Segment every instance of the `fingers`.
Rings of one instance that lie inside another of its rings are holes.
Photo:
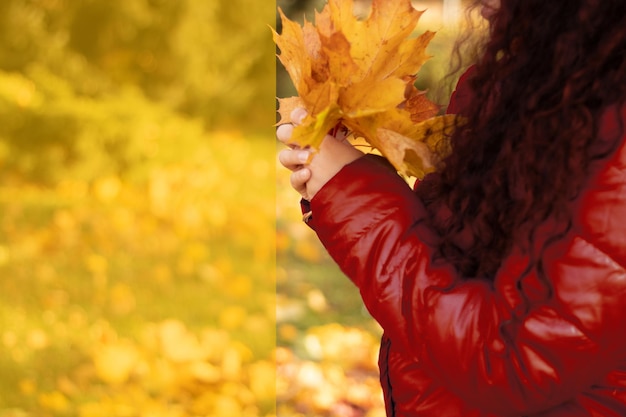
[[[290,115],[292,122],[297,125],[301,123],[307,115],[308,114],[306,110],[304,108],[298,107],[293,110]]]
[[[307,111],[303,108],[296,108],[291,112],[290,116],[292,123],[289,123],[278,126],[276,133],[278,140],[292,148],[296,148],[296,146],[288,143],[293,133],[294,125],[299,125],[303,121],[307,114]]]
[[[294,127],[302,123],[302,122],[308,113],[304,108],[296,108],[291,112],[290,117],[292,123],[288,123],[277,126],[276,135],[279,141],[293,149],[299,148],[298,146],[291,143],[289,143],[293,134]],[[343,124],[339,124],[331,130],[327,136],[331,136],[338,141],[348,143],[349,131]]]
[[[278,126],[278,127],[276,131],[276,135],[279,141],[285,144],[289,141],[292,135],[294,126],[291,124],[285,124]]]
[[[300,107],[298,107],[292,111],[290,116],[293,123],[287,123],[279,126],[276,130],[276,138],[283,143],[293,149],[297,148],[297,146],[293,144],[289,143],[289,141],[293,132],[294,125],[299,125],[306,116],[307,114],[306,110]]]
[[[309,196],[307,190],[307,183],[311,177],[311,171],[307,168],[302,168],[295,171],[291,174],[290,179],[291,186],[304,198],[308,200]]]
[[[284,149],[279,152],[279,162],[286,168],[292,171],[300,169],[303,165],[309,161],[311,157],[311,153],[309,150],[293,149]]]
[[[315,158],[312,157],[313,151],[307,148],[303,149],[291,142],[294,130],[307,116],[307,112],[302,108],[297,108],[290,114],[291,122],[278,126],[276,133],[277,139],[289,147],[280,151],[278,157],[280,164],[291,171],[290,184],[304,199],[311,200],[319,189],[344,166],[363,155],[363,153],[352,146],[348,139],[349,133],[345,126],[339,124],[333,129],[331,134],[326,135],[319,148],[315,153]]]
[[[278,154],[279,161],[284,167],[292,171],[290,178],[290,184],[304,199],[309,199],[307,184],[313,174],[309,168],[304,166],[310,158],[311,153],[309,150],[291,149],[284,149]]]
[[[279,141],[290,147],[279,152],[278,158],[280,163],[286,168],[293,172],[290,177],[290,184],[303,198],[308,199],[307,184],[312,175],[311,170],[303,165],[308,163],[311,157],[311,153],[309,150],[301,149],[296,145],[289,143],[295,126],[300,124],[307,114],[306,110],[302,108],[295,108],[290,115],[292,123],[280,125],[276,131],[276,135]]]

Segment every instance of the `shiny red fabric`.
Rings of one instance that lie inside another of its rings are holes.
[[[566,235],[548,248],[542,255],[544,273],[553,291],[549,298],[536,270],[532,270],[519,287],[516,280],[528,265],[529,257],[516,247],[502,265],[493,283],[459,276],[449,264],[432,261],[434,235],[424,220],[425,209],[413,190],[389,166],[372,156],[365,156],[346,166],[318,192],[310,203],[313,215],[309,223],[340,268],[357,286],[368,310],[384,329],[379,361],[388,416],[401,417],[492,417],[516,416],[571,417],[586,416],[625,417],[626,410],[626,145],[622,145],[611,156],[597,164],[585,189],[573,205],[574,225]],[[626,109],[610,108],[602,119],[601,135],[608,137],[624,131]],[[464,94],[459,91],[452,106],[458,105]]]

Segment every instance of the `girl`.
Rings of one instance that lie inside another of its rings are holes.
[[[477,62],[461,78],[447,112],[465,115],[466,123],[455,128],[451,137],[452,153],[413,190],[380,158],[364,154],[337,138],[328,136],[308,165],[309,150],[290,148],[280,152],[279,161],[292,172],[291,185],[302,195],[305,218],[341,269],[359,288],[366,307],[384,329],[379,362],[388,416],[402,417],[513,416],[626,416],[626,2],[622,0],[494,0],[482,2],[482,13],[490,22],[489,36]],[[288,143],[292,125],[280,126],[276,136]]]

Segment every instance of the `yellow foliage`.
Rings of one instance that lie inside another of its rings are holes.
[[[226,330],[233,330],[241,327],[245,321],[248,315],[247,311],[244,307],[237,305],[224,307],[219,314],[219,321],[220,327]]]
[[[28,2],[4,1],[8,21],[27,23],[23,30],[13,31],[30,50],[18,60],[29,63],[22,73],[0,72],[0,103],[3,115],[0,138],[0,266],[2,270],[0,311],[2,368],[9,370],[0,392],[15,415],[101,417],[169,417],[243,415],[252,417],[275,414],[274,402],[268,400],[269,361],[274,333],[274,219],[273,146],[267,146],[273,130],[267,120],[274,111],[247,86],[258,85],[269,92],[267,104],[273,101],[273,83],[258,80],[246,71],[258,73],[257,58],[264,54],[269,69],[274,67],[273,48],[266,25],[243,25],[241,30],[253,30],[266,46],[250,48],[248,37],[228,37],[232,47],[219,54],[220,65],[229,68],[230,82],[208,83],[206,68],[194,65],[197,77],[192,84],[223,97],[228,106],[213,106],[215,97],[211,95],[197,115],[251,111],[248,102],[262,110],[267,132],[248,136],[234,130],[211,132],[202,122],[173,109],[172,103],[187,100],[180,83],[163,92],[162,101],[141,88],[130,73],[127,85],[116,85],[106,72],[119,61],[141,57],[142,69],[161,70],[170,65],[143,51],[152,38],[172,39],[187,52],[170,63],[198,58],[198,45],[187,43],[188,35],[170,38],[152,30],[154,22],[186,31],[201,28],[211,33],[204,41],[211,47],[224,32],[206,24],[206,16],[223,21],[224,16],[210,16],[217,2],[168,1],[144,7],[138,2]],[[111,29],[104,38],[117,40],[116,27],[124,31],[124,40],[141,43],[138,55],[116,47],[93,50],[105,68],[91,68],[90,56],[61,54],[73,15],[101,5],[105,6],[94,23]],[[193,14],[187,6],[203,14],[192,16],[195,23],[178,21],[179,14]],[[59,23],[59,37],[48,34],[51,20]],[[198,398],[208,390],[215,395],[204,404]],[[216,55],[211,53],[200,60],[212,64]],[[209,74],[209,80],[224,80],[220,74]],[[233,119],[219,125],[239,126]],[[254,128],[261,126],[254,110]],[[172,14],[157,14],[170,6]],[[125,12],[138,18],[125,21]],[[236,13],[229,23],[241,22]],[[181,73],[168,71],[178,80]]]
[[[312,240],[313,239],[304,239],[295,241],[295,246],[294,250],[296,255],[306,261],[314,264],[319,262],[322,256],[321,247],[320,243]]]
[[[95,275],[105,274],[108,269],[108,262],[106,258],[98,254],[92,253],[86,257],[85,262],[88,269]]]
[[[29,396],[36,392],[37,386],[36,382],[30,379],[24,379],[19,382],[19,388],[21,393],[27,396]]]
[[[297,417],[299,413],[295,410],[304,410],[305,415],[351,415],[353,409],[367,410],[370,416],[384,415],[383,401],[380,389],[377,365],[378,340],[370,333],[360,329],[333,324],[308,328],[303,342],[311,359],[301,359],[288,349],[276,349],[277,379],[277,399],[283,406],[281,415]]]
[[[164,357],[174,362],[186,362],[200,360],[205,358],[205,352],[197,338],[193,333],[189,332],[185,325],[181,322],[177,320],[167,320],[160,325],[158,329],[158,337]]]
[[[234,380],[238,379],[242,368],[242,364],[243,360],[241,352],[237,349],[233,347],[228,347],[224,352],[221,363],[222,375],[227,380]]]
[[[133,291],[131,287],[122,283],[116,283],[111,289],[109,295],[109,302],[112,312],[117,315],[123,315],[128,314],[134,310],[136,306],[136,299]]]
[[[38,401],[41,406],[45,409],[57,413],[65,413],[68,409],[70,404],[67,398],[62,393],[57,391],[51,392],[38,394]]]
[[[173,407],[156,401],[152,401],[145,405],[140,412],[139,417],[187,417],[187,415],[182,409]]]
[[[8,74],[4,77],[0,78],[0,97],[13,101],[19,108],[35,107],[40,105],[42,101],[41,93],[37,91],[36,85],[31,80],[16,73]]]
[[[242,407],[235,399],[230,396],[220,395],[215,400],[213,411],[213,415],[218,416],[231,416],[242,415]]]
[[[9,259],[9,252],[8,248],[2,245],[0,245],[0,266],[2,266],[8,263]]]
[[[49,344],[49,338],[46,332],[41,329],[33,329],[27,333],[27,338],[26,343],[28,347],[34,350],[41,350],[46,348]]]
[[[223,289],[225,293],[230,295],[235,298],[242,299],[249,297],[253,289],[252,286],[252,281],[249,277],[242,275],[237,275],[227,280]]]
[[[451,123],[453,116],[436,116],[440,108],[415,87],[416,74],[429,57],[426,53],[426,49],[435,32],[427,31],[416,37],[412,35],[423,12],[416,10],[410,0],[372,0],[370,16],[363,21],[354,16],[354,0],[329,0],[322,11],[315,14],[315,25],[305,20],[302,27],[289,19],[279,10],[283,29],[281,34],[274,32],[274,39],[280,50],[279,58],[289,74],[298,93],[298,97],[280,98],[280,123],[291,123],[290,113],[296,106],[307,109],[307,116],[295,128],[291,138],[293,143],[303,147],[308,146],[318,149],[325,135],[337,126],[342,125],[380,151],[403,174],[420,178],[434,169],[432,160],[440,157],[443,150],[433,146],[445,139],[445,127]]]
[[[276,393],[276,388],[275,384],[276,380],[276,369],[274,363],[267,361],[257,361],[248,367],[250,389],[255,397],[263,401],[271,401],[275,399]]]
[[[280,324],[277,331],[279,338],[285,341],[290,342],[294,342],[299,335],[298,330],[294,325],[290,324]]]
[[[128,380],[138,363],[139,359],[139,353],[136,347],[128,341],[119,341],[117,342],[112,342],[96,347],[93,353],[93,359],[96,375],[104,382],[115,385],[124,383]]]
[[[108,177],[97,179],[94,185],[94,193],[97,199],[104,203],[111,203],[117,198],[121,191],[122,185],[121,181],[118,177],[114,176],[108,176]]]
[[[201,344],[206,356],[207,360],[216,363],[221,359],[224,352],[231,344],[231,338],[229,332],[223,329],[206,328],[201,331],[200,336]]]

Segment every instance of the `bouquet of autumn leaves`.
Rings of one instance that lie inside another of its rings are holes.
[[[428,31],[418,36],[412,36],[422,12],[415,9],[409,0],[373,0],[369,17],[363,21],[355,17],[353,0],[329,0],[321,11],[315,13],[315,24],[305,20],[302,26],[288,19],[279,8],[283,32],[273,31],[274,40],[280,50],[279,58],[295,86],[298,96],[279,99],[280,124],[291,123],[290,114],[295,107],[303,107],[309,115],[295,128],[291,139],[294,145],[318,149],[326,134],[341,124],[355,136],[362,138],[391,162],[398,171],[408,176],[420,178],[434,169],[434,161],[445,152],[444,128],[450,124],[454,116],[437,116],[439,107],[428,99],[424,93],[415,87],[416,74],[429,57],[425,50],[435,33]]]

